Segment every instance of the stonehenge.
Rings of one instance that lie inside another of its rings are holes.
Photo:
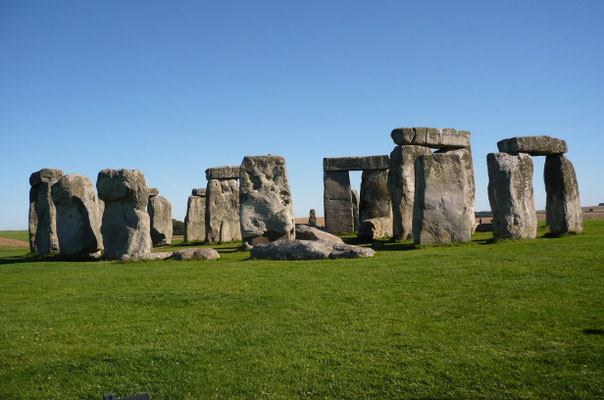
[[[228,242],[237,240],[241,240],[241,234],[239,216],[239,166],[223,166],[221,167],[208,168],[205,172],[207,180],[205,222],[206,238],[206,242],[212,243],[219,242]]]
[[[311,209],[309,215],[309,225],[314,227],[318,226],[317,218],[316,215],[316,211],[315,209]]]
[[[63,176],[63,172],[58,169],[51,169],[45,168],[33,173],[30,177],[30,183],[31,187],[29,195],[29,224],[28,222],[30,252],[45,255],[56,254],[60,251],[56,228],[56,210],[52,198],[51,190],[53,185]]]
[[[581,207],[577,180],[574,168],[572,164],[563,154],[558,155],[547,155],[544,168],[544,179],[546,191],[546,224],[550,227],[550,234],[557,235],[568,232],[582,232],[583,228],[582,219],[582,211]]]
[[[168,245],[172,243],[173,226],[172,219],[172,208],[170,202],[164,197],[158,195],[160,190],[154,189],[156,190],[149,189],[149,199],[147,207],[147,211],[150,219],[151,238],[153,247],[156,247]]]
[[[367,219],[374,218],[391,217],[392,213],[392,208],[387,186],[388,170],[363,170],[362,175],[359,208],[359,220],[363,221]]]
[[[205,220],[206,218],[206,188],[197,188],[192,190],[192,194],[188,198],[186,215],[184,222],[185,227],[184,240],[185,242],[204,241],[206,236]]]
[[[265,156],[248,156],[243,159],[240,171],[240,189],[239,194],[241,235],[244,242],[253,246],[259,243],[265,243],[283,239],[290,240],[295,239],[295,224],[288,176],[284,158],[280,156],[269,155]]]

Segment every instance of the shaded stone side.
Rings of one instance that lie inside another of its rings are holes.
[[[547,155],[544,170],[544,177],[546,192],[546,219],[552,234],[557,235],[568,232],[582,232],[583,228],[582,219],[582,212],[577,180],[574,168],[571,162],[563,155]]]
[[[376,156],[356,156],[348,157],[326,158],[323,159],[323,168],[324,172],[347,171],[355,170],[359,171],[366,170],[384,170],[389,168],[389,155],[378,155]]]
[[[206,228],[206,241],[210,243],[223,242],[227,242],[241,240],[241,235],[239,217],[239,183],[237,179],[210,179],[207,184],[206,197],[206,214],[205,218]]]
[[[363,171],[362,175],[359,208],[359,218],[361,223],[365,220],[372,218],[388,217],[392,217],[392,208],[389,195],[387,182],[388,178],[388,170],[379,170],[377,171]]]
[[[153,247],[163,246],[171,244],[173,231],[172,216],[172,208],[170,203],[164,196],[153,196],[149,198],[147,209],[150,218],[151,236]]]
[[[100,228],[101,224],[100,204],[94,186],[89,178],[78,174],[67,174],[52,186],[52,197],[56,210],[56,220],[57,234],[61,255],[72,258],[88,258],[98,253],[103,248]]]
[[[495,240],[506,239],[530,239],[535,238],[537,230],[537,219],[535,207],[532,181],[533,175],[533,164],[531,156],[525,154],[489,153],[487,157],[487,163],[489,179],[488,188],[489,201],[492,212],[493,236]]]
[[[431,154],[430,149],[422,146],[408,145],[402,145],[394,148],[390,156],[391,161],[390,166],[387,185],[392,206],[392,238],[399,240],[404,240],[412,238],[413,207],[415,192],[415,160],[421,155]]]
[[[392,235],[392,228],[393,226],[391,217],[380,217],[376,218],[372,218],[361,221],[357,236],[360,239],[367,240],[371,240],[389,237],[393,236]]]
[[[463,151],[448,152],[419,156],[415,162],[415,190],[413,224],[413,239],[416,244],[463,242],[470,240],[473,228],[473,207],[467,203],[468,187],[467,167],[464,158]]]
[[[184,240],[185,242],[202,241],[206,239],[206,224],[205,220],[206,216],[206,204],[205,189],[203,190],[204,196],[199,196],[193,195],[189,196],[187,204],[187,210],[184,222],[185,227]]]
[[[333,233],[348,233],[354,231],[353,207],[350,180],[348,171],[336,171],[334,172],[324,172],[324,209],[325,227],[328,232]]]
[[[359,206],[360,200],[358,192],[355,188],[354,190],[351,190],[353,212],[354,232],[357,232],[359,228],[360,223],[359,212]]]
[[[242,162],[240,172],[240,218],[242,239],[246,244],[253,245],[284,239],[295,240],[295,225],[290,187],[284,158],[280,156],[269,155],[267,156],[245,156]]]
[[[43,169],[33,173],[30,177],[30,183],[31,187],[29,197],[29,215],[28,224],[30,252],[42,255],[55,254],[59,253],[60,248],[56,230],[56,210],[52,198],[51,188],[63,175],[63,171],[56,169]]]
[[[538,156],[560,154],[567,152],[567,145],[564,140],[553,138],[544,134],[543,136],[533,136],[515,137],[502,140],[497,143],[498,149],[500,152],[511,153],[526,153],[532,155]]]
[[[391,137],[396,145],[418,145],[438,149],[453,149],[466,148],[470,146],[470,132],[466,131],[459,131],[449,128],[441,129],[426,127],[402,127],[394,129],[391,133]]]
[[[117,170],[111,169],[106,169],[99,172],[96,184],[99,198],[105,202],[105,209],[103,214],[101,230],[106,257],[110,259],[118,259],[125,254],[131,255],[141,253],[150,253],[152,246],[150,231],[150,219],[146,209],[149,197],[144,175],[141,171],[122,169]]]

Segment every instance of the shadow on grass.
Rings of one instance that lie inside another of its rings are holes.
[[[587,335],[604,335],[604,330],[600,329],[583,329],[583,331],[582,332]]]

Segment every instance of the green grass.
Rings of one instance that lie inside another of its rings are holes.
[[[27,230],[8,230],[4,231],[0,231],[0,237],[5,238],[20,240],[26,242],[30,241],[29,240],[29,235]]]
[[[415,248],[409,243],[384,243],[376,256],[370,259],[299,262],[252,261],[232,243],[217,246],[223,258],[218,261],[162,261],[139,263],[99,262],[58,262],[24,256],[27,250],[0,250],[0,399],[100,399],[103,393],[113,392],[123,397],[148,390],[154,399],[260,398],[604,398],[604,220],[585,221],[585,234],[556,238],[490,243],[490,233],[477,234],[469,244]]]

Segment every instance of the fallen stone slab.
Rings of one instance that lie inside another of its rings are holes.
[[[239,179],[239,166],[221,166],[217,167],[207,168],[205,172],[207,180],[214,179]]]
[[[326,158],[323,159],[323,166],[324,172],[347,171],[378,170],[385,170],[389,168],[390,159],[388,155],[377,155],[375,156],[356,156],[348,157]]]
[[[391,133],[391,137],[396,145],[416,145],[439,149],[451,149],[468,148],[470,145],[470,137],[471,135],[469,131],[458,131],[452,128],[440,129],[428,127],[403,127],[394,129]]]
[[[178,250],[173,253],[172,258],[176,260],[215,260],[220,258],[220,254],[216,250],[212,248],[187,248],[189,249]]]
[[[328,242],[339,243],[343,243],[342,239],[332,234],[315,227],[307,225],[296,225],[296,238],[300,240],[323,241]]]
[[[250,254],[252,258],[257,259],[282,260],[286,261],[303,260],[312,260],[346,258],[365,258],[374,256],[375,252],[373,249],[350,245],[338,243],[319,241],[297,240],[280,240],[273,242],[255,245],[252,249]]]
[[[173,252],[155,252],[151,253],[126,254],[119,257],[118,261],[139,261],[160,260],[164,260],[169,258],[173,256]]]
[[[497,143],[499,151],[503,153],[526,153],[535,156],[542,156],[566,153],[567,151],[567,145],[565,141],[545,135],[541,136],[534,136],[514,137],[502,140]]]
[[[380,217],[374,218],[367,219],[361,222],[359,228],[357,235],[358,238],[364,240],[371,240],[389,237],[392,237],[393,232],[393,223],[391,217]]]
[[[583,231],[582,214],[577,178],[573,165],[564,155],[547,155],[544,168],[544,177],[546,192],[546,225],[550,226],[550,234],[557,235],[568,232],[574,232],[578,233]]]

